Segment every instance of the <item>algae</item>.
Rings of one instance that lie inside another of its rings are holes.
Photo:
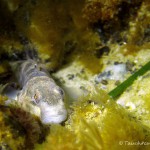
[[[115,102],[109,101],[105,102],[105,104],[101,104],[99,94],[94,94],[95,98],[99,99],[99,103],[94,102],[94,98],[92,102],[89,102],[88,97],[82,98],[82,100],[73,106],[73,111],[70,116],[66,123],[65,127],[57,126],[51,126],[52,132],[47,138],[46,142],[41,145],[37,145],[37,149],[44,149],[42,148],[49,149],[47,148],[56,149],[54,148],[63,149],[67,148],[70,149],[94,149],[92,150],[101,149],[137,149],[141,148],[144,149],[148,149],[150,145],[140,145],[136,144],[131,146],[130,143],[138,142],[138,141],[142,143],[143,141],[148,144],[150,139],[149,133],[149,129],[144,126],[139,122],[135,120],[135,118],[122,107],[118,106]],[[50,144],[56,142],[61,143],[57,145],[55,144]],[[60,142],[65,141],[65,144]],[[68,135],[70,137],[67,139]]]

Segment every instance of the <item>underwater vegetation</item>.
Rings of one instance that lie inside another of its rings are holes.
[[[7,99],[6,97],[2,97],[1,95],[0,100],[1,100],[0,111],[1,118],[0,123],[1,128],[0,137],[1,140],[0,145],[2,149],[15,149],[13,150],[22,149],[33,149],[36,142],[40,142],[39,143],[43,141],[49,130],[49,128],[42,125],[37,117],[35,117],[28,112],[23,109],[22,106],[20,109],[19,105],[15,105],[10,107],[8,106],[4,106],[4,101],[8,100]]]
[[[150,95],[149,82],[150,78],[149,67],[145,69],[144,66],[150,59],[150,2],[147,0],[106,0],[58,0],[9,0],[11,1],[0,0],[0,86],[14,81],[13,77],[14,75],[10,68],[10,63],[20,60],[24,60],[25,50],[37,51],[39,61],[43,63],[48,71],[52,72],[52,76],[64,90],[66,94],[66,104],[68,112],[68,117],[66,121],[61,124],[43,125],[38,117],[30,113],[28,105],[21,105],[15,102],[8,106],[4,106],[9,98],[0,93],[0,149],[5,150],[21,150],[25,149],[46,150],[64,150],[83,150],[118,150],[123,149],[128,150],[137,150],[139,149],[146,150],[150,149]],[[121,82],[126,84],[124,89]],[[140,68],[145,70],[140,72]],[[113,74],[117,75],[114,78]]]
[[[138,79],[136,78],[144,74],[148,71],[149,71],[150,66],[150,62],[149,62],[146,64],[140,69],[131,76],[117,87],[117,88],[114,89],[108,93],[111,97],[115,99],[115,98],[121,94],[122,94],[122,92],[134,82],[134,80]]]
[[[0,126],[1,130],[0,135],[0,145],[1,149],[20,149],[24,147],[24,139],[23,137],[19,137],[18,132],[17,134],[17,130],[15,131],[13,131],[11,127],[7,124],[9,123],[5,123],[6,118],[7,119],[5,115],[1,112],[0,115]]]
[[[47,148],[56,149],[94,149],[92,150],[101,149],[140,149],[138,148],[148,149],[148,147],[141,145],[128,145],[124,146],[118,143],[120,142],[124,142],[129,140],[132,144],[136,141],[140,142],[145,141],[149,142],[149,130],[139,122],[135,120],[133,116],[125,111],[122,107],[120,107],[114,102],[109,101],[102,105],[100,101],[100,96],[97,92],[97,94],[93,96],[98,99],[93,99],[93,101],[89,102],[88,98],[92,98],[90,96],[88,97],[82,98],[82,101],[73,106],[73,113],[68,120],[66,124],[66,128],[59,126],[52,126],[52,130],[50,135],[47,138],[46,142],[41,145],[37,145],[37,149],[49,149]]]

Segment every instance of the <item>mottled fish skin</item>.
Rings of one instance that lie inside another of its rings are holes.
[[[19,83],[22,87],[22,89],[20,93],[17,98],[19,102],[23,102],[25,98],[28,98],[30,101],[31,105],[33,105],[39,108],[41,113],[40,116],[41,121],[45,124],[58,123],[60,123],[67,119],[67,113],[64,102],[64,94],[63,90],[59,87],[45,70],[38,64],[34,60],[28,59],[30,60],[23,61],[20,66],[18,70],[18,75]]]

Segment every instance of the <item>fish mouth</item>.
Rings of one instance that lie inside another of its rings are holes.
[[[41,122],[44,124],[57,124],[61,123],[66,120],[67,116],[67,111],[64,105],[64,104],[57,103],[59,104],[55,105],[48,105],[47,103],[43,102],[41,103],[40,103],[39,107],[41,112],[40,115]]]
[[[41,120],[43,124],[57,124],[61,123],[66,120],[67,117],[66,116],[58,115],[60,116],[55,116],[43,117]]]
[[[55,114],[51,115],[49,111],[43,112],[41,115],[41,120],[43,124],[57,124],[61,123],[67,119],[67,111],[66,110],[61,114],[57,114],[53,115]]]

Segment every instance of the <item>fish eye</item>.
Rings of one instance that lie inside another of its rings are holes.
[[[64,91],[60,88],[59,90],[61,95],[64,96]]]
[[[35,94],[34,97],[35,100],[39,99],[38,98],[37,94]]]
[[[36,104],[40,103],[39,102],[39,98],[38,94],[34,94],[33,99],[33,101],[32,102]]]

